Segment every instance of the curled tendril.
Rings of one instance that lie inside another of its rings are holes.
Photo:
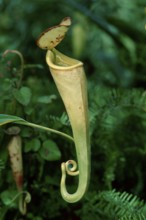
[[[76,161],[72,160],[68,160],[65,164],[64,162],[65,166],[64,167],[67,174],[73,176],[79,175],[79,171],[77,170],[76,172],[77,166],[77,165]]]
[[[22,193],[21,196],[19,200],[19,209],[22,215],[25,215],[27,211],[27,203],[30,203],[31,199],[31,196],[29,192],[22,192],[26,194],[24,199]]]
[[[19,209],[22,215],[25,215],[27,211],[27,203],[30,203],[31,200],[31,196],[29,192],[26,191],[22,191],[20,192],[6,205],[10,206],[19,196]],[[24,195],[25,193],[25,197],[23,197]]]
[[[23,56],[19,51],[15,50],[7,50],[3,53],[3,57],[5,57],[8,53],[12,53],[18,55],[20,59],[21,63],[20,69],[18,73],[19,73],[19,80],[17,86],[17,88],[20,88],[23,76],[24,64],[24,60]]]

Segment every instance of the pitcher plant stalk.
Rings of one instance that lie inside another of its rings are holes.
[[[75,59],[73,59],[61,53],[54,48],[54,49],[47,51],[46,57],[46,61],[48,65],[53,78],[57,87],[66,109],[71,124],[76,151],[78,163],[76,164],[75,160],[70,160],[61,164],[62,175],[61,180],[60,188],[63,199],[70,203],[78,202],[84,195],[88,187],[90,175],[90,150],[89,131],[88,112],[87,89],[85,73],[83,67],[83,63]],[[66,186],[66,174],[74,176],[77,175],[79,176],[79,180],[78,187],[75,193],[72,194],[68,193]],[[76,169],[78,164],[78,171]]]

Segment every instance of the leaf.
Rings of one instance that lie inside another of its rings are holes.
[[[51,103],[52,101],[56,99],[56,95],[52,95],[48,96],[42,96],[38,98],[38,102],[40,103],[47,104]]]
[[[10,91],[12,84],[12,80],[11,80],[7,78],[6,77],[3,81],[2,85],[1,85],[3,90],[6,91]]]
[[[55,133],[62,136],[67,138],[72,141],[74,141],[72,137],[64,133],[54,129],[52,129],[48,127],[46,127],[32,123],[29,122],[19,117],[10,115],[0,114],[0,126],[1,126],[8,123],[15,122],[16,124],[20,124],[28,126],[35,128],[41,129],[46,131],[49,132],[47,131],[54,133]]]
[[[14,201],[13,200],[16,195],[17,192],[13,190],[14,191],[10,190],[7,190],[3,191],[0,195],[0,197],[4,205],[8,206],[11,205],[13,206],[14,205]]]
[[[59,160],[61,157],[61,153],[58,147],[55,142],[51,140],[48,140],[44,142],[42,148],[40,148],[39,152],[41,157],[46,160],[50,161]]]
[[[34,152],[38,151],[41,145],[41,143],[39,139],[35,138],[31,140],[32,141],[27,142],[26,146],[25,144],[24,152],[34,151]]]
[[[14,90],[13,93],[14,96],[17,101],[21,104],[25,106],[27,106],[29,104],[31,97],[31,90],[27,87],[21,87],[21,89],[19,90]]]
[[[10,115],[2,114],[0,114],[0,126],[1,126],[8,123],[21,121],[24,122],[25,122],[25,120],[19,117]]]
[[[24,138],[29,138],[33,135],[33,131],[31,127],[23,127],[23,129],[21,131],[21,137]]]

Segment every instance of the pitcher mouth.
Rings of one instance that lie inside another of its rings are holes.
[[[54,49],[52,50],[48,50],[46,56],[46,61],[49,67],[54,69],[65,70],[70,70],[74,68],[76,68],[80,66],[83,66],[83,63],[80,61],[69,57],[59,52],[58,50]]]

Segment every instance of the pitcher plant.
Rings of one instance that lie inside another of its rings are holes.
[[[83,67],[83,63],[77,60],[64,55],[54,48],[62,41],[67,31],[70,25],[71,25],[71,21],[70,17],[65,17],[59,25],[52,27],[43,32],[40,36],[37,41],[37,45],[42,49],[47,49],[46,60],[53,78],[57,87],[66,109],[71,124],[76,151],[78,163],[73,160],[69,160],[65,163],[64,161],[61,165],[62,175],[60,187],[62,196],[67,202],[72,203],[79,201],[84,195],[87,189],[89,181],[90,173],[90,154],[89,131],[88,112],[87,89],[85,73]],[[79,175],[79,180],[78,187],[75,193],[72,194],[68,193],[66,186],[66,174],[74,176]],[[77,168],[77,164],[78,164],[78,171]]]
[[[63,101],[68,115],[70,120],[76,149],[78,165],[78,171],[76,171],[76,165],[75,161],[70,160],[65,163],[62,163],[61,168],[62,172],[61,185],[61,193],[63,198],[68,202],[72,203],[76,202],[82,198],[86,191],[88,186],[90,173],[90,154],[89,131],[88,113],[87,90],[86,79],[84,71],[83,63],[79,61],[66,56],[55,49],[47,51],[46,60],[53,78]],[[79,175],[79,182],[77,190],[75,193],[71,194],[68,193],[66,187],[66,172],[70,175]]]

